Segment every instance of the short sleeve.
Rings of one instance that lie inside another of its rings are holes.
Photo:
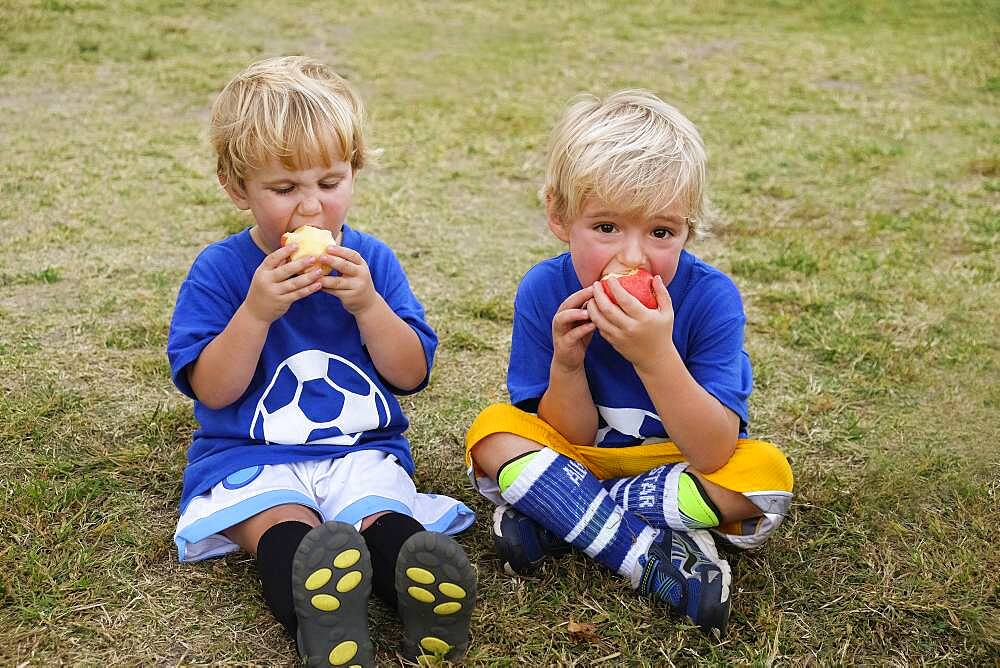
[[[712,282],[711,290],[703,292],[689,335],[685,363],[693,378],[705,389],[740,417],[740,433],[745,435],[748,422],[748,400],[752,387],[752,373],[749,358],[744,349],[744,334],[746,319],[738,290],[731,280],[721,274],[705,280]]]
[[[197,399],[188,379],[187,367],[195,362],[205,347],[222,332],[241,303],[243,298],[231,283],[232,272],[224,272],[221,267],[241,265],[240,261],[225,248],[210,246],[203,251],[195,261],[179,290],[168,336],[167,353],[173,382],[180,391],[192,399]]]
[[[511,403],[526,410],[536,411],[538,402],[548,388],[550,367],[554,351],[551,330],[554,310],[545,307],[535,298],[536,292],[534,286],[539,272],[529,272],[519,286],[515,299],[510,358],[508,369],[507,382]]]

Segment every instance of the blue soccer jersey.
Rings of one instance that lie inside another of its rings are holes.
[[[271,324],[255,373],[244,395],[224,409],[210,409],[196,399],[187,377],[188,369],[204,349],[224,329],[247,295],[254,272],[266,255],[252,240],[249,229],[207,247],[196,259],[180,289],[166,346],[174,383],[185,394],[195,400],[195,416],[199,424],[188,452],[180,508],[232,473],[257,465],[335,458],[360,449],[377,449],[393,454],[412,476],[414,466],[408,443],[403,433],[409,424],[394,395],[405,393],[387,383],[379,374],[362,341],[357,323],[338,298],[320,291],[292,304],[287,313]],[[429,376],[412,393],[427,385],[438,337],[424,319],[424,309],[414,295],[394,253],[381,241],[344,225],[342,245],[357,250],[369,265],[375,288],[393,310],[417,332],[425,354]]]
[[[745,316],[739,291],[727,275],[683,250],[674,278],[667,287],[674,307],[673,342],[687,369],[698,383],[740,418],[740,437],[747,437],[748,399],[753,382],[749,359],[743,348]],[[541,262],[528,271],[520,283],[516,296],[510,360],[507,379],[511,402],[527,410],[537,410],[537,404],[547,388],[553,351],[551,324],[558,307],[568,296],[581,289],[569,252]],[[669,438],[652,402],[631,363],[596,332],[585,354],[585,370],[590,390],[600,415],[597,445],[613,447],[660,441]]]

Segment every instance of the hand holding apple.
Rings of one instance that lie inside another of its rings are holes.
[[[613,293],[608,280],[615,277],[621,286],[630,294],[640,301],[647,309],[657,309],[657,301],[653,291],[653,277],[650,272],[642,268],[635,268],[625,273],[610,272],[601,278],[601,284],[605,293],[615,305],[619,305]]]
[[[281,242],[282,247],[292,243],[297,244],[297,249],[292,255],[290,259],[294,261],[307,256],[314,257],[318,263],[318,258],[326,252],[328,246],[337,244],[332,233],[328,230],[306,225],[282,235]],[[329,273],[331,267],[325,265],[326,269],[325,273]]]
[[[587,307],[590,318],[603,338],[638,369],[648,369],[657,366],[673,346],[672,337],[674,315],[672,301],[661,277],[656,275],[647,283],[656,308],[648,308],[641,296],[633,295],[642,305],[626,299],[624,281],[619,280],[619,287],[604,281],[594,284],[594,295]],[[639,289],[646,289],[644,282]]]

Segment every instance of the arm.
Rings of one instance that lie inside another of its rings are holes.
[[[658,309],[647,309],[613,280],[610,284],[620,307],[615,305],[600,289],[595,290],[595,296],[588,308],[602,336],[633,364],[671,438],[694,469],[703,472],[711,472],[722,466],[732,456],[739,431],[739,418],[697,383],[685,366],[673,344],[673,310],[669,295],[660,277],[655,277],[654,290],[658,303]]]
[[[598,413],[587,381],[584,364],[586,350],[592,338],[595,327],[583,305],[593,296],[593,288],[589,286],[569,296],[559,307],[552,321],[553,354],[549,376],[549,384],[539,403],[538,415],[557,430],[569,441],[576,444],[593,444],[598,426]]]
[[[226,327],[204,349],[187,371],[189,381],[197,399],[210,409],[223,408],[238,399],[246,390],[253,376],[271,323],[286,312],[292,303],[317,291],[321,287],[318,279],[322,272],[318,268],[298,275],[311,264],[312,258],[302,258],[293,262],[286,261],[295,250],[295,245],[291,244],[268,255],[256,270],[245,300],[233,315]]]
[[[732,456],[739,431],[739,417],[698,384],[688,371],[672,342],[658,363],[647,368],[636,366],[636,370],[671,438],[694,469],[704,473],[709,473],[723,466]]]
[[[241,396],[248,386],[255,370],[269,327],[269,323],[263,323],[248,313],[244,303],[237,310],[224,330],[209,343],[195,362],[188,367],[188,379],[195,394],[202,403],[213,409],[223,408]]]
[[[428,370],[423,347],[417,334],[408,324],[393,311],[382,297],[376,292],[371,305],[366,309],[355,314],[356,319],[361,335],[376,368],[381,376],[392,385],[402,390],[406,391],[416,388],[426,377]]]
[[[576,444],[593,444],[598,427],[598,414],[582,367],[575,372],[562,369],[553,362],[550,374],[549,386],[539,402],[538,416],[558,431],[570,442]]]
[[[400,390],[407,391],[418,387],[427,376],[428,370],[424,349],[419,337],[412,327],[395,312],[375,288],[367,262],[356,250],[342,246],[330,245],[321,261],[337,270],[338,276],[324,276],[321,280],[324,291],[339,298],[344,306],[356,319],[362,339],[379,374],[389,383]]]

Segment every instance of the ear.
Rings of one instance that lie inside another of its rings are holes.
[[[220,184],[238,209],[243,210],[248,210],[250,205],[245,192],[243,188],[236,185],[231,185],[226,182],[220,174],[218,178]]]
[[[546,210],[548,227],[555,237],[564,243],[568,243],[569,237],[568,231],[565,226],[562,218],[556,213],[553,201],[554,199],[550,193],[546,197]]]

